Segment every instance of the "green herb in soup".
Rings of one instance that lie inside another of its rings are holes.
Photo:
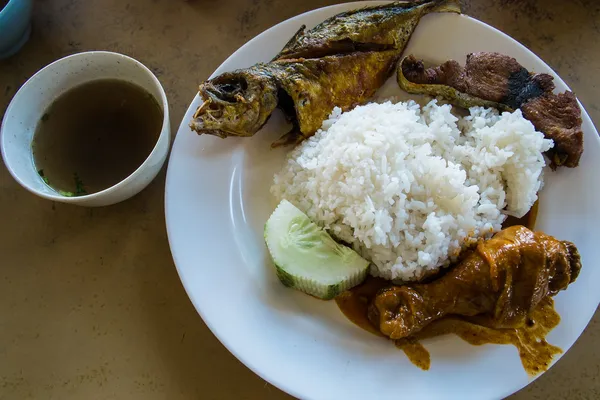
[[[68,91],[57,98],[41,116],[37,126],[32,147],[35,164],[39,174],[48,185],[64,196],[79,196],[97,192],[117,184],[136,170],[150,154],[158,139],[162,127],[163,111],[152,95],[143,89],[126,81],[102,79],[83,84]]]

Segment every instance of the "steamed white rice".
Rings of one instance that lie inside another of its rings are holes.
[[[499,231],[507,213],[519,217],[525,215],[537,198],[537,192],[542,186],[545,161],[542,154],[554,145],[523,118],[520,110],[499,115],[496,110],[476,107],[470,109],[470,116],[459,118],[452,114],[450,105],[438,105],[434,100],[421,109],[415,102],[368,104],[343,113],[337,108],[314,136],[302,143],[289,154],[285,166],[275,177],[271,192],[280,200],[285,198],[302,210],[316,223],[326,228],[332,235],[349,244],[372,263],[371,275],[398,280],[415,280],[448,264],[464,248],[478,239]]]

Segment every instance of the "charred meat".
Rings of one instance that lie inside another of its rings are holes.
[[[394,286],[381,290],[372,301],[368,310],[368,318],[385,335],[393,339],[401,339],[415,334],[434,321],[450,315],[471,316],[484,314],[490,317],[494,328],[517,328],[524,325],[529,315],[545,297],[557,294],[576,279],[581,268],[579,253],[572,243],[558,240],[540,232],[533,232],[522,226],[513,226],[498,233],[492,239],[482,242],[452,270],[439,279],[427,284],[415,284],[403,286]]]
[[[554,140],[554,147],[548,152],[553,166],[558,166],[577,167],[583,150],[583,139],[581,111],[576,98],[572,92],[568,91],[558,95],[550,93],[532,99],[524,104],[521,108],[524,117],[533,123],[537,130],[543,132],[546,137]]]
[[[423,63],[412,56],[405,57],[401,65],[402,73],[409,82],[421,85],[445,85],[474,97],[502,105],[501,108],[514,109],[521,107],[528,100],[550,92],[554,89],[553,77],[547,74],[531,74],[513,58],[497,53],[480,52],[467,55],[467,61],[465,67],[453,60],[448,61],[436,67],[426,69]]]
[[[401,1],[382,6],[370,7],[339,14],[307,31],[302,27],[271,62],[258,64],[252,67],[222,74],[200,85],[199,93],[203,102],[194,115],[190,125],[198,134],[210,134],[222,137],[235,136],[252,136],[263,126],[275,108],[279,106],[294,124],[303,137],[311,137],[335,106],[346,110],[365,101],[374,94],[390,75],[413,31],[422,16],[432,12],[460,12],[457,0]]]
[[[520,108],[525,118],[529,119],[537,129],[555,142],[555,146],[548,153],[553,169],[559,166],[576,167],[583,151],[583,133],[581,129],[581,113],[574,95],[570,92],[556,95],[552,93],[554,88],[553,77],[548,74],[532,74],[511,57],[497,53],[482,52],[469,54],[464,68],[453,59],[435,67],[425,68],[423,62],[411,56],[406,57],[400,62],[397,72],[397,79],[400,87],[408,92],[440,96],[454,104],[467,108],[473,106],[493,107],[505,111],[511,111]]]

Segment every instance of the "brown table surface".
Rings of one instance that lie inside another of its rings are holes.
[[[123,204],[91,210],[43,200],[25,191],[12,179],[3,164],[0,168],[0,387],[0,399],[222,399],[282,399],[290,397],[257,377],[237,360],[211,334],[187,298],[176,273],[167,242],[163,209],[164,170],[146,190]],[[36,0],[32,38],[19,54],[0,63],[0,111],[2,115],[13,95],[28,77],[50,62],[73,53],[90,50],[111,50],[129,55],[148,65],[161,80],[169,98],[174,133],[200,82],[241,45],[266,28],[302,12],[335,3],[341,0],[94,0]],[[544,59],[574,90],[594,121],[600,121],[600,3],[594,0],[552,1],[506,0],[468,0],[463,11],[511,35]],[[600,319],[598,313],[582,336],[555,367],[510,399],[600,399]]]

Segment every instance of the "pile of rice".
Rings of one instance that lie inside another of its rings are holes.
[[[499,114],[496,110],[479,107],[470,108],[470,116],[459,118],[452,114],[450,105],[440,105],[434,100],[422,108],[414,102],[368,104],[343,113],[337,108],[314,136],[302,143],[289,154],[285,166],[275,177],[271,191],[279,200],[287,199],[307,214],[313,221],[327,229],[333,236],[349,244],[365,258],[372,261],[371,275],[396,280],[415,280],[450,263],[460,251],[477,240],[500,230],[506,214],[522,217],[535,202],[543,181],[544,158],[542,154],[554,145],[523,118],[520,110]]]

